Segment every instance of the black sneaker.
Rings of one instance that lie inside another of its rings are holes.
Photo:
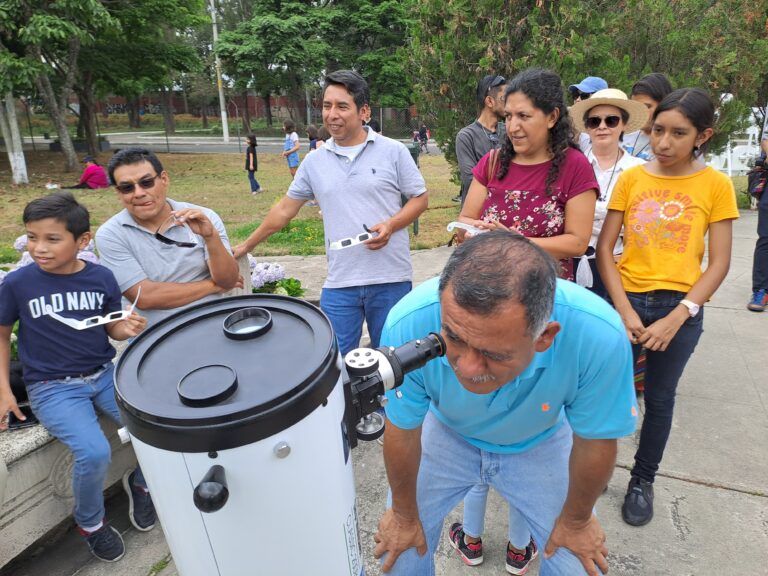
[[[97,558],[106,562],[115,562],[119,560],[124,556],[125,548],[123,540],[119,532],[112,527],[105,524],[96,531],[89,533],[85,532],[81,529],[80,531],[85,537],[91,552]]]
[[[451,198],[451,201],[456,203],[460,203],[462,199],[461,195],[454,196],[456,197]]]
[[[518,575],[523,575],[528,571],[530,563],[538,556],[538,548],[532,537],[525,550],[525,554],[520,554],[510,549],[510,543],[508,543],[506,557],[506,571],[511,574]]]
[[[622,509],[622,517],[625,522],[634,526],[642,526],[648,524],[651,520],[653,516],[653,501],[654,497],[653,484],[640,478],[632,477],[629,482],[627,491]]]
[[[126,472],[123,477],[123,486],[129,498],[129,517],[131,522],[136,529],[140,531],[149,531],[154,527],[156,519],[155,509],[152,501],[150,493],[134,485],[135,474],[135,470]]]
[[[449,530],[449,541],[452,547],[457,551],[464,563],[470,566],[475,566],[483,563],[483,551],[481,538],[477,543],[469,543],[465,542],[465,535],[462,523],[453,523]]]

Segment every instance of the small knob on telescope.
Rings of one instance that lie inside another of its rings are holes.
[[[218,464],[211,467],[202,480],[195,488],[193,494],[193,500],[196,507],[201,511],[207,513],[211,513],[219,510],[226,504],[229,495],[224,468]]]
[[[378,353],[370,348],[357,348],[347,353],[344,359],[348,374],[355,377],[365,377],[373,374],[378,370],[379,366]]]

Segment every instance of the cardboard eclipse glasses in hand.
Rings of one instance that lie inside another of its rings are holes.
[[[350,238],[346,238],[336,241],[330,243],[329,249],[334,250],[339,250],[360,244],[379,235],[376,231],[371,231],[364,223],[363,228],[367,231]]]
[[[116,311],[103,316],[94,316],[81,320],[63,317],[53,311],[51,305],[46,305],[46,315],[76,330],[84,330],[96,326],[122,320],[131,315],[139,299],[141,287],[139,287],[136,298],[128,310]]]
[[[193,248],[198,246],[197,236],[190,227],[188,223],[180,221],[173,213],[169,218],[164,221],[154,234],[155,238],[164,244],[187,248]],[[186,231],[186,240],[176,240],[168,236],[168,231],[176,227],[180,227]]]

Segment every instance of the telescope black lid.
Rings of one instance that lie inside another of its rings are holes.
[[[211,301],[184,309],[149,328],[130,344],[118,361],[115,374],[117,400],[129,432],[143,442],[155,447],[178,452],[206,452],[234,448],[259,441],[292,426],[324,403],[338,381],[341,371],[336,342],[329,320],[319,309],[303,300],[275,295],[255,294]]]

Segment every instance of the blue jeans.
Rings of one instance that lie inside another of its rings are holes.
[[[422,428],[422,453],[417,484],[417,499],[420,516],[428,546],[428,552],[422,557],[412,548],[401,554],[389,575],[394,576],[435,576],[434,554],[437,549],[445,517],[473,487],[479,484],[489,484],[523,517],[535,540],[543,548],[560,513],[567,494],[569,478],[568,466],[572,443],[572,431],[566,423],[551,437],[528,451],[518,454],[496,454],[474,447],[428,412]],[[550,559],[541,558],[540,576],[573,576],[586,574],[580,562],[568,549],[560,548]]]
[[[752,289],[755,293],[761,289],[768,290],[768,190],[761,195],[758,205],[758,222],[757,227],[758,239],[755,247],[753,261]]]
[[[72,481],[74,497],[74,519],[81,528],[91,528],[98,525],[105,516],[103,496],[105,478],[111,459],[110,445],[99,424],[96,409],[120,425],[121,421],[115,398],[113,379],[114,366],[109,362],[104,370],[84,378],[69,378],[62,380],[40,381],[27,386],[27,392],[32,410],[49,433],[67,446],[74,455],[73,477]],[[147,488],[141,471],[138,467],[135,478],[136,485]]]
[[[644,399],[645,413],[641,429],[639,446],[635,456],[635,463],[630,474],[649,482],[653,482],[663,456],[664,450],[671,430],[677,385],[686,365],[698,342],[703,330],[704,307],[702,307],[696,317],[687,319],[663,352],[646,351],[646,366]],[[658,290],[645,293],[627,293],[629,301],[646,327],[669,314],[685,296],[686,293],[668,290]],[[633,345],[633,355],[636,362],[641,350],[641,345]]]
[[[473,486],[464,498],[463,529],[466,534],[472,537],[480,537],[483,533],[487,498],[489,486],[485,484]],[[518,550],[523,550],[530,542],[531,534],[524,517],[513,506],[509,506],[508,521],[508,538],[511,544]]]
[[[392,307],[412,289],[411,281],[390,283],[340,288],[324,288],[321,294],[320,307],[330,320],[336,335],[342,356],[358,347],[362,333],[362,323],[365,318],[371,340],[371,347],[375,348],[379,346],[382,329],[387,316]]]
[[[261,187],[257,180],[255,176],[255,171],[249,170],[248,171],[248,176],[250,183],[252,193],[258,191]]]

